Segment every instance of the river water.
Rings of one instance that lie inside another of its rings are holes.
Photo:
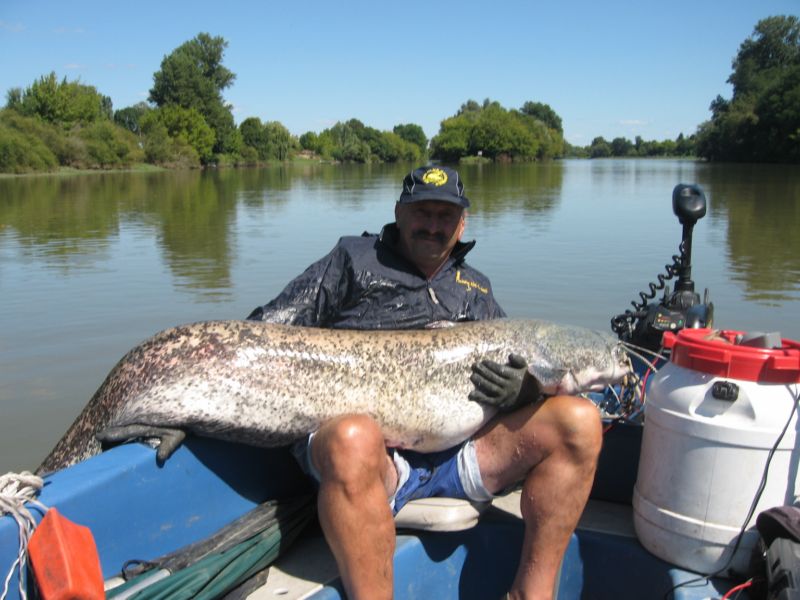
[[[84,174],[0,179],[0,472],[35,468],[80,411],[118,359],[141,340],[166,327],[195,320],[244,318],[255,306],[271,299],[291,278],[329,250],[340,236],[376,230],[391,220],[402,177],[413,165],[344,166],[307,164],[262,169],[185,172]],[[690,161],[636,160],[568,160],[542,164],[466,166],[460,169],[472,205],[465,238],[479,240],[468,261],[491,277],[495,294],[510,316],[542,318],[608,330],[611,317],[624,311],[672,261],[681,239],[681,228],[672,212],[671,193],[678,182],[701,184],[708,200],[708,213],[694,228],[692,275],[701,296],[706,288],[715,306],[715,327],[747,331],[779,331],[783,337],[800,341],[800,170],[794,167],[763,165],[716,165]]]

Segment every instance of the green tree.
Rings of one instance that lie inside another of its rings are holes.
[[[6,108],[17,110],[19,113],[22,102],[23,92],[22,88],[16,87],[8,90],[6,95],[7,101]]]
[[[760,157],[771,162],[800,162],[800,63],[789,69],[759,97],[754,108],[754,113],[758,120],[758,128],[759,134],[757,150]]]
[[[282,161],[288,159],[291,146],[291,135],[287,128],[277,121],[267,122],[264,126],[264,130],[269,150],[269,157]]]
[[[114,112],[113,120],[118,125],[138,135],[141,135],[141,120],[143,116],[153,109],[145,102],[140,102],[135,105],[118,110]]]
[[[309,131],[305,133],[300,135],[299,140],[300,145],[303,149],[312,151],[316,152],[318,148],[319,144],[319,137],[314,131]]]
[[[160,121],[153,112],[145,115],[142,119],[140,124],[142,132],[144,136],[144,147],[145,159],[148,163],[159,164],[167,164],[173,159],[173,148],[172,141],[166,127]],[[197,163],[199,166],[199,157],[197,157]]]
[[[441,121],[439,133],[431,139],[431,155],[435,158],[450,162],[455,161],[470,154],[470,140],[473,124],[470,120],[461,117],[461,114]]]
[[[393,127],[393,132],[401,138],[406,141],[416,145],[420,150],[421,154],[424,154],[427,150],[428,144],[428,140],[421,126],[414,124],[400,124]]]
[[[431,157],[452,162],[467,156],[479,155],[496,160],[532,160],[564,155],[564,136],[556,129],[550,127],[538,117],[523,111],[505,109],[498,102],[485,99],[482,105],[471,99],[462,105],[456,115],[442,121],[439,132],[431,141]],[[541,114],[536,110],[547,106],[527,102],[529,112]],[[552,125],[560,123],[560,118],[554,113],[548,117]]]
[[[800,22],[796,16],[774,16],[759,21],[750,37],[742,43],[732,65],[733,71],[728,80],[733,86],[733,96],[729,101],[719,96],[709,105],[712,115],[710,120],[700,125],[696,135],[696,147],[698,155],[714,160],[787,162],[799,162],[798,142],[800,138],[800,109],[797,102],[800,97]]]
[[[168,105],[146,113],[142,118],[141,127],[145,137],[145,154],[148,161],[160,164],[173,164],[177,166],[196,166],[200,163],[206,163],[211,159],[214,140],[214,133],[197,110],[193,108],[189,109],[174,105]]]
[[[611,152],[612,155],[618,157],[627,157],[635,154],[636,150],[634,144],[626,138],[622,137],[617,137],[612,140],[610,144]]]
[[[206,33],[200,33],[193,39],[181,45],[162,60],[161,67],[154,75],[154,84],[148,99],[159,107],[175,105],[188,109],[196,109],[215,133],[214,151],[220,153],[238,151],[237,145],[241,145],[241,138],[236,130],[230,106],[223,101],[222,92],[233,83],[236,75],[222,65],[223,56],[228,43],[221,37],[213,37]]]
[[[36,122],[32,117],[25,117],[13,110],[5,109],[0,112],[0,172],[7,173],[22,173],[54,170],[59,164],[57,158],[43,137],[36,134],[36,130],[45,127],[53,127]]]
[[[359,121],[352,119],[346,123],[337,122],[334,126],[327,130],[333,143],[333,149],[332,154],[334,159],[346,162],[358,162],[365,163],[370,161],[371,151],[368,143],[360,139],[358,131],[364,127]]]
[[[263,124],[259,118],[255,117],[250,117],[240,122],[239,129],[244,145],[255,149],[260,160],[267,160],[268,150],[265,130]]]
[[[16,88],[9,91],[7,95],[7,107],[13,109],[26,116],[37,116],[46,121],[69,128],[76,124],[89,124],[98,120],[110,118],[111,102],[109,98],[98,93],[95,87],[82,84],[78,80],[70,82],[65,78],[59,82],[54,71],[48,75],[42,76],[23,91]]]
[[[534,157],[538,150],[538,142],[520,119],[515,118],[514,114],[504,109],[498,104],[492,104],[482,110],[471,135],[471,145],[475,152],[480,151],[483,156],[494,159],[502,156],[511,158]]]
[[[239,130],[244,144],[256,150],[258,158],[263,161],[268,160],[287,160],[292,144],[290,132],[280,123],[276,121],[265,123],[255,117],[251,117],[244,120],[240,125]]]
[[[544,123],[547,127],[555,130],[563,134],[562,120],[552,108],[547,104],[527,101],[521,109],[522,113],[538,119]]]
[[[601,136],[594,138],[590,146],[589,154],[591,158],[604,158],[612,155],[611,145]]]
[[[695,136],[685,137],[682,131],[675,140],[675,154],[679,156],[690,156],[694,155],[695,149]]]
[[[462,104],[459,110],[456,115],[457,116],[468,113],[478,113],[482,110],[482,106],[474,100],[470,99],[466,103]],[[486,104],[488,102],[488,98],[484,103]]]
[[[751,93],[756,93],[769,87],[781,76],[786,68],[792,65],[797,65],[800,60],[800,29],[797,16],[777,16],[765,18],[756,24],[753,35],[742,43],[737,55],[732,64],[733,72],[727,81],[733,85],[734,98]]]
[[[206,162],[211,158],[214,141],[214,133],[198,110],[193,108],[185,108],[173,105],[167,105],[157,111],[157,118],[166,128],[171,138],[184,142],[194,149],[201,161]]]
[[[81,140],[81,153],[73,157],[71,162],[72,166],[84,168],[107,168],[128,166],[133,162],[141,160],[142,154],[136,142],[135,136],[130,132],[113,124],[111,120],[103,119],[85,126],[76,127],[73,131],[74,139]]]

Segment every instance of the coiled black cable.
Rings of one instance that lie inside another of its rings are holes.
[[[639,291],[640,302],[630,301],[636,312],[629,310],[612,318],[611,323],[612,331],[621,339],[626,340],[630,339],[633,333],[633,321],[646,315],[645,309],[648,305],[649,301],[656,297],[657,292],[665,288],[666,282],[678,275],[687,261],[685,246],[685,240],[682,240],[678,247],[679,254],[672,256],[673,263],[665,265],[665,274],[657,274],[658,283],[649,282],[649,291]]]

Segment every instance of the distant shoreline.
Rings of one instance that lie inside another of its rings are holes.
[[[297,156],[289,160],[281,162],[275,161],[268,161],[245,165],[227,165],[220,167],[213,165],[207,165],[193,168],[167,167],[146,163],[137,163],[129,167],[103,168],[79,168],[62,166],[52,171],[34,171],[22,173],[10,173],[0,172],[0,179],[52,176],[57,177],[66,177],[87,174],[134,173],[176,172],[181,171],[199,171],[221,169],[235,169],[261,167],[283,164],[302,163],[325,163],[332,164],[332,161],[325,161],[318,157],[302,156]]]

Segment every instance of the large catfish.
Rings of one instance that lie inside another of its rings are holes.
[[[580,327],[559,325],[545,321],[502,319],[458,324],[447,328],[400,331],[360,331],[295,327],[251,321],[216,321],[195,323],[164,330],[134,348],[119,361],[77,419],[39,468],[38,473],[49,473],[92,456],[102,450],[96,435],[102,431],[106,439],[132,437],[157,427],[265,447],[287,445],[319,427],[326,420],[345,413],[369,414],[381,424],[387,445],[427,452],[451,447],[475,433],[496,411],[490,406],[469,400],[471,365],[484,358],[504,363],[512,352],[528,360],[529,370],[543,394],[571,394],[600,389],[621,379],[630,371],[625,351],[613,336]]]

